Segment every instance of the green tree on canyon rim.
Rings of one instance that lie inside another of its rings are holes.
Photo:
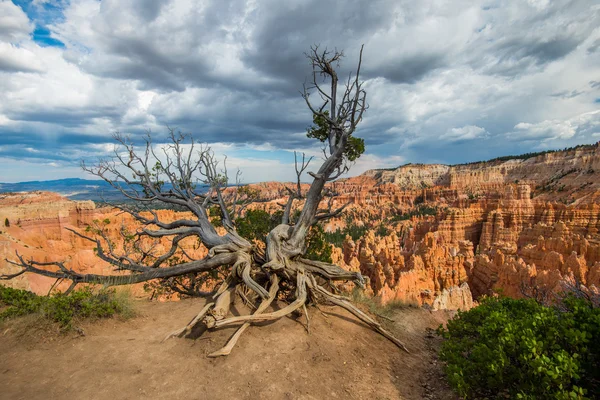
[[[359,272],[350,272],[330,263],[307,258],[309,236],[318,223],[340,215],[347,204],[334,209],[333,196],[325,184],[339,178],[364,151],[364,141],[353,136],[368,106],[360,74],[362,59],[362,46],[356,70],[340,83],[337,70],[344,53],[313,46],[306,55],[312,68],[310,83],[303,86],[302,96],[313,117],[314,126],[308,130],[308,136],[323,143],[323,161],[313,172],[307,170],[314,158],[295,157],[297,181],[293,188],[288,188],[289,195],[278,224],[267,233],[264,248],[239,233],[236,222],[253,198],[252,190],[246,186],[228,185],[229,177],[209,147],[196,144],[192,137],[170,130],[168,146],[154,146],[149,136],[141,150],[124,136],[115,135],[118,146],[112,159],[103,160],[92,166],[83,165],[84,170],[106,181],[136,205],[115,205],[133,217],[142,227],[136,233],[121,229],[121,244],[115,244],[108,236],[106,222],[100,222],[83,232],[72,231],[77,235],[94,243],[98,257],[114,266],[118,274],[109,275],[83,274],[70,269],[67,262],[43,262],[26,259],[19,255],[11,263],[22,268],[19,272],[1,277],[8,280],[24,273],[33,273],[72,281],[71,289],[78,284],[126,285],[158,279],[165,281],[183,293],[199,293],[195,283],[209,277],[221,280],[203,308],[189,324],[169,334],[167,338],[188,336],[195,327],[208,330],[238,324],[239,328],[222,349],[209,355],[215,357],[229,354],[240,336],[249,325],[277,319],[296,311],[302,311],[308,319],[306,306],[323,302],[342,307],[404,350],[405,346],[377,322],[353,305],[348,298],[332,292],[332,281],[352,281],[359,286],[365,285]],[[187,211],[194,217],[165,223],[149,205],[156,203]],[[205,259],[193,259],[180,247],[180,241],[195,236],[209,251]],[[254,309],[250,315],[230,316],[230,305],[236,295],[241,297]],[[218,221],[227,232],[223,235],[218,234],[211,209],[218,209]],[[303,191],[300,179],[305,170],[312,180],[307,191]],[[275,311],[269,311],[270,304],[277,299],[288,304]],[[169,246],[156,246],[158,241],[169,239]],[[300,209],[297,218],[292,218],[295,203]],[[197,190],[197,184],[208,185],[208,191]]]

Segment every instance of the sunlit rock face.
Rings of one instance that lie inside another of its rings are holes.
[[[407,165],[391,170],[374,170],[329,184],[331,191],[337,194],[333,207],[349,203],[344,215],[324,224],[325,231],[333,232],[351,225],[366,226],[364,235],[353,240],[348,236],[340,246],[333,249],[332,260],[345,268],[361,272],[368,280],[367,290],[383,302],[399,301],[443,309],[467,309],[481,296],[500,291],[507,296],[521,297],[528,286],[538,286],[558,291],[565,282],[578,282],[595,291],[600,285],[600,152],[598,144],[568,151],[555,152],[520,160],[495,161],[456,166],[434,165]],[[11,227],[0,227],[0,256],[11,258],[15,251],[42,260],[70,259],[75,268],[86,272],[105,273],[112,269],[95,258],[92,245],[62,228],[68,227],[82,229],[94,219],[110,218],[112,234],[118,235],[120,225],[135,227],[131,219],[110,209],[96,209],[92,202],[73,202],[52,193],[0,195],[0,224],[8,217]],[[268,182],[250,185],[259,191],[261,200],[250,207],[272,212],[281,211],[291,184]],[[14,284],[40,292],[47,289],[51,283],[45,278],[29,276],[21,278]],[[196,257],[203,257],[207,249],[192,240],[184,246]],[[179,214],[164,210],[160,215],[169,221]],[[12,270],[5,261],[0,261],[1,271]],[[302,201],[296,201],[296,207],[302,207]]]
[[[115,209],[109,208],[97,208],[92,201],[72,201],[55,193],[45,192],[32,192],[28,193],[18,193],[0,194],[0,273],[13,273],[21,269],[10,264],[7,260],[16,260],[17,253],[27,260],[32,259],[43,262],[65,261],[67,266],[78,272],[98,274],[117,274],[112,266],[95,256],[95,243],[88,241],[68,230],[73,229],[84,234],[86,228],[95,221],[108,221],[106,228],[108,236],[117,245],[116,252],[123,250],[120,245],[123,231],[134,232],[138,227],[133,218]],[[56,280],[33,274],[24,274],[12,280],[2,282],[14,287],[29,290],[39,294],[47,294]],[[203,257],[208,251],[194,239],[190,238],[181,243],[191,257]],[[183,213],[179,213],[169,210],[157,210],[159,217],[167,222],[181,217]],[[169,243],[165,240],[154,243],[157,252],[167,252]],[[144,295],[142,285],[136,285],[133,290],[136,295]],[[64,282],[56,286],[57,289],[66,289],[68,283]]]
[[[369,289],[384,302],[396,300],[439,308],[470,308],[473,298],[500,291],[507,296],[522,297],[529,286],[537,286],[556,291],[562,290],[564,283],[580,282],[591,290],[598,290],[600,273],[600,151],[598,144],[573,150],[550,153],[522,160],[516,159],[455,166],[433,165],[407,165],[391,170],[371,170],[360,176],[339,181],[330,186],[339,195],[336,205],[351,202],[346,217],[328,222],[326,229],[333,232],[349,223],[374,227],[358,240],[346,239],[341,248],[334,253],[334,261],[349,269],[360,270],[369,280]],[[384,235],[375,235],[374,228],[383,225],[391,232]],[[428,207],[431,215],[411,215],[421,207]],[[278,207],[274,198],[270,207]]]

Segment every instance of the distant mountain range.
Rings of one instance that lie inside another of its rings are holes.
[[[117,189],[112,187],[106,182],[102,180],[90,180],[75,178],[62,179],[45,181],[34,181],[14,183],[0,183],[0,193],[15,192],[46,191],[55,192],[73,200],[92,200],[97,202],[106,201],[121,201],[126,199]],[[165,188],[169,190],[169,185],[165,184]]]

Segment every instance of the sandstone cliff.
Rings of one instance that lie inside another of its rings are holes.
[[[97,257],[94,250],[95,244],[72,233],[67,228],[74,229],[83,233],[88,225],[103,221],[109,222],[106,226],[107,234],[116,243],[120,243],[120,233],[122,229],[134,231],[137,226],[133,218],[112,208],[97,208],[92,201],[72,201],[54,193],[46,192],[32,192],[30,193],[9,193],[0,195],[0,220],[3,225],[0,229],[0,273],[12,273],[20,270],[6,261],[15,260],[17,252],[26,259],[32,259],[45,262],[66,261],[71,268],[79,272],[102,274],[115,274],[114,268]],[[54,279],[32,274],[25,274],[10,281],[2,282],[18,288],[25,289],[45,295],[54,283]],[[188,238],[181,242],[182,246],[190,256],[200,258],[206,255],[206,249],[195,240]],[[173,221],[183,214],[168,210],[157,210],[159,217],[165,221]],[[156,252],[165,252],[169,243],[165,240],[154,243]],[[142,284],[134,287],[134,294],[143,295]],[[57,285],[57,289],[66,289],[67,283]],[[122,247],[117,246],[116,251],[121,251]]]
[[[359,270],[369,279],[369,290],[383,302],[402,301],[439,308],[470,308],[477,297],[499,291],[514,297],[523,296],[527,287],[536,286],[558,291],[565,282],[579,282],[594,291],[600,287],[600,150],[599,144],[522,159],[513,159],[454,166],[436,165],[407,165],[391,170],[371,170],[360,176],[332,182],[329,188],[338,195],[334,205],[351,203],[342,217],[328,221],[324,228],[330,233],[354,225],[368,227],[362,237],[348,238],[333,252],[334,261],[348,269]],[[96,209],[92,202],[73,202],[51,193],[8,194],[0,197],[0,221],[10,220],[10,227],[3,228],[0,237],[0,256],[11,258],[15,251],[44,260],[71,259],[75,266],[85,271],[107,272],[111,269],[94,257],[93,246],[63,229],[67,227],[82,229],[94,219],[110,219],[116,236],[120,225],[133,226],[132,220],[109,209]],[[252,186],[260,192],[261,201],[251,206],[275,213],[287,199],[286,183],[267,182]],[[22,278],[19,285],[41,293],[52,283],[39,277]],[[191,242],[186,244],[189,251],[199,257],[207,250]],[[172,211],[160,211],[165,219],[177,217]],[[4,261],[0,261],[0,271],[10,269]]]

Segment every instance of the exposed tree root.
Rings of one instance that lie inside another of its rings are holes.
[[[333,264],[305,259],[299,257],[303,252],[302,248],[293,246],[289,241],[291,229],[290,225],[282,224],[271,231],[267,238],[264,264],[258,264],[247,249],[236,246],[219,246],[212,256],[223,255],[229,251],[235,252],[236,258],[230,274],[213,297],[214,302],[207,304],[198,316],[185,327],[170,334],[167,338],[188,335],[197,324],[204,324],[209,330],[240,324],[242,324],[223,348],[210,354],[209,357],[228,356],[243,333],[251,324],[277,320],[302,308],[306,321],[306,329],[310,334],[310,321],[306,306],[309,299],[316,305],[319,298],[344,308],[370,327],[391,341],[400,348],[408,352],[404,344],[381,326],[378,322],[354,306],[347,297],[334,294],[323,287],[319,282],[331,283],[337,280],[350,280],[363,287],[364,281],[360,273],[347,271]],[[228,316],[230,307],[236,293],[248,304],[257,308],[251,315]],[[289,299],[289,304],[278,310],[266,313],[267,309],[278,296]],[[246,294],[253,293],[262,301],[256,307]]]
[[[299,273],[297,279],[296,299],[292,303],[281,309],[271,313],[259,314],[255,314],[244,316],[233,317],[226,319],[215,321],[214,324],[206,324],[210,328],[218,328],[239,323],[248,322],[262,322],[274,320],[281,318],[293,312],[304,305],[307,297],[306,278],[305,274]]]
[[[209,354],[208,357],[216,357],[229,355],[244,331],[250,326],[250,322],[245,322],[235,333],[224,347],[219,350]],[[273,301],[276,297],[279,289],[279,280],[277,276],[273,274],[271,281],[271,285],[269,290],[269,294],[268,298],[263,300],[256,310],[254,314],[259,314],[268,308]]]
[[[306,308],[306,304],[303,304],[303,311],[305,315],[306,321],[306,330],[309,335],[310,333],[310,320],[307,309]]]
[[[269,290],[256,309],[252,314],[225,318],[229,313],[230,306],[236,293],[240,295],[246,302],[252,303],[243,293],[243,288],[258,293],[247,285],[247,280],[243,279],[235,272],[235,267],[230,281],[237,278],[239,283],[223,285],[214,296],[215,301],[207,304],[197,316],[186,326],[169,334],[165,339],[176,337],[182,337],[188,335],[196,325],[203,323],[209,329],[216,329],[237,324],[242,324],[237,330],[224,347],[208,355],[210,357],[216,357],[229,355],[243,333],[251,324],[276,320],[288,315],[302,308],[306,319],[306,330],[310,334],[310,321],[306,305],[310,295],[316,306],[318,297],[345,309],[403,350],[409,352],[404,344],[372,318],[352,304],[347,297],[331,293],[318,283],[314,273],[304,270],[305,260],[300,262],[283,262],[289,266],[271,272]],[[292,275],[296,276],[294,300],[282,309],[268,313],[263,312],[268,308],[281,292],[280,275],[290,285],[288,277]],[[325,263],[311,264],[310,265],[320,272],[319,276],[327,281],[331,279],[330,271],[336,270]],[[250,277],[251,267],[242,266],[249,271],[247,277]],[[355,281],[362,281],[356,275],[352,275]],[[252,280],[258,286],[260,284]]]
[[[341,307],[350,312],[368,325],[373,329],[408,353],[410,353],[403,343],[386,330],[376,321],[360,310],[351,303],[350,303],[348,299],[331,293],[317,284],[314,289],[332,303]]]
[[[163,342],[171,338],[176,337],[183,337],[189,334],[193,328],[207,313],[215,303],[211,302],[206,304],[196,317],[195,317],[184,327],[180,329],[174,331],[167,335],[163,340]]]

